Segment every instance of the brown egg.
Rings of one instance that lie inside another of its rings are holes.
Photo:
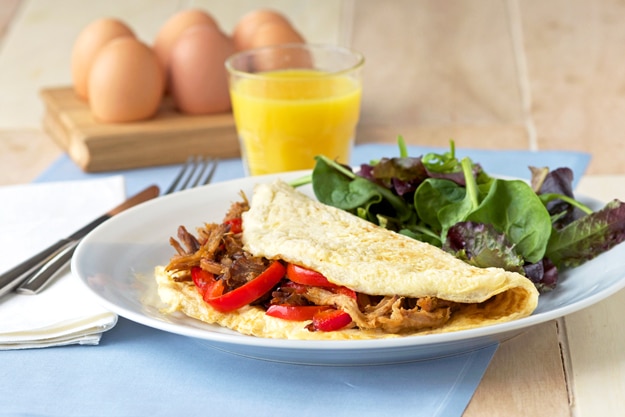
[[[167,73],[168,67],[168,63],[172,48],[182,33],[189,28],[199,25],[205,25],[218,28],[218,24],[212,16],[203,10],[199,9],[189,9],[177,13],[167,20],[158,33],[154,45],[154,49],[163,68]]]
[[[234,47],[231,39],[217,28],[208,26],[198,26],[185,31],[180,37],[171,50],[170,63],[170,91],[177,107],[180,111],[190,114],[208,114],[228,111],[230,107],[230,99],[228,87],[228,76],[224,64],[227,57],[234,53]]]
[[[268,9],[259,9],[250,12],[243,16],[237,23],[233,32],[233,39],[234,45],[237,51],[240,51],[253,48],[254,47],[253,43],[256,33],[260,26],[266,23],[273,22],[288,27],[292,27],[290,21],[281,13]]]
[[[256,30],[254,35],[249,44],[249,48],[254,48],[291,43],[305,43],[304,39],[292,26],[273,21],[261,24]]]
[[[164,82],[164,75],[153,50],[135,38],[126,37],[112,40],[104,46],[96,56],[92,66],[88,81],[88,89],[91,110],[96,119],[105,122],[127,122],[147,119],[153,116],[157,111],[161,101]]]
[[[92,22],[81,31],[74,43],[71,58],[71,70],[73,83],[75,92],[81,99],[88,99],[87,84],[88,77],[94,59],[97,54],[104,45],[115,38],[128,36],[135,37],[134,33],[126,24],[119,20],[112,18],[103,18]]]
[[[307,50],[300,50],[290,49],[288,53],[275,49],[267,49],[257,54],[254,58],[254,66],[257,71],[267,71],[284,69],[303,68],[312,68],[312,58]],[[305,44],[304,39],[292,27],[274,22],[268,22],[263,24],[258,28],[254,37],[250,45],[251,48],[257,48],[297,43],[298,44]]]

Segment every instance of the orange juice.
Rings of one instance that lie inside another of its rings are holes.
[[[275,71],[257,74],[253,77],[240,79],[231,86],[231,97],[234,116],[245,162],[250,175],[256,175],[311,168],[315,165],[314,157],[321,154],[344,163],[348,163],[360,109],[361,93],[361,82],[342,74],[330,74],[315,70],[298,69]]]

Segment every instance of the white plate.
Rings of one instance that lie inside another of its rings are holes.
[[[331,365],[382,364],[437,358],[471,351],[489,346],[514,336],[531,326],[554,319],[584,308],[609,296],[625,286],[625,245],[621,245],[575,269],[561,274],[559,284],[554,291],[541,295],[537,309],[530,317],[503,324],[445,334],[414,336],[392,339],[356,341],[306,341],[260,338],[242,335],[219,326],[206,324],[181,314],[169,315],[162,313],[152,272],[156,265],[165,265],[174,252],[168,242],[169,236],[175,236],[177,227],[182,224],[192,231],[205,222],[220,221],[232,202],[239,200],[241,190],[251,197],[254,184],[271,181],[279,177],[287,181],[304,175],[307,171],[248,178],[219,183],[158,198],[123,212],[103,224],[87,236],[78,247],[72,261],[72,270],[99,299],[104,306],[123,317],[154,328],[195,338],[206,345],[244,356],[268,360],[304,364]],[[597,208],[601,205],[596,201],[579,198],[584,202]],[[306,186],[300,189],[312,196],[312,187]]]

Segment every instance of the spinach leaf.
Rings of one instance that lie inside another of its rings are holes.
[[[510,241],[516,245],[516,250],[524,257],[527,262],[535,263],[541,260],[545,253],[552,228],[550,215],[539,198],[528,184],[520,180],[508,180],[494,179],[488,193],[480,203],[479,207],[467,216],[466,220],[493,225],[497,231],[505,234]]]
[[[440,236],[434,233],[427,227],[423,226],[419,224],[415,224],[411,225],[407,225],[409,226],[398,230],[398,233],[413,238],[413,239],[428,243],[435,246],[440,247],[442,243],[440,240]]]
[[[342,170],[338,168],[334,162],[329,163],[325,157],[317,157],[317,161],[312,173],[312,184],[314,193],[321,202],[345,210],[352,210],[364,205],[373,198],[380,202],[380,197],[374,193],[364,184],[349,170]]]
[[[472,208],[469,204],[467,208],[466,189],[452,181],[444,179],[438,179],[430,178],[423,182],[418,188],[414,196],[414,205],[420,220],[429,226],[440,235],[441,242],[445,238],[447,229],[459,221],[463,220]]]
[[[453,173],[463,171],[458,160],[455,155],[455,143],[450,140],[450,151],[442,154],[433,153],[429,153],[422,156],[422,163],[429,171],[439,173]]]
[[[585,214],[590,214],[594,211],[584,204],[578,201],[571,197],[562,194],[550,193],[543,193],[538,195],[545,206],[548,207],[548,204],[554,201],[562,201],[580,210]]]
[[[430,178],[422,183],[417,190],[414,197],[414,205],[420,219],[427,224],[434,230],[440,233],[441,242],[445,241],[448,229],[457,223],[465,220],[471,212],[478,208],[480,199],[480,190],[473,175],[473,166],[469,158],[464,158],[461,163],[464,177],[464,187],[449,179]]]
[[[394,194],[389,190],[369,180],[354,174],[351,170],[324,156],[317,156],[312,175],[313,191],[320,202],[357,214],[358,209],[365,209],[366,218],[375,223],[380,224],[379,217],[394,219],[399,223],[411,223],[416,221],[416,212],[400,197]]]

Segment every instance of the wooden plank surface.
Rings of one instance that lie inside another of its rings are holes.
[[[533,100],[532,111],[540,149],[569,149],[590,152],[593,156],[588,173],[625,173],[625,116],[625,67],[623,63],[623,46],[625,42],[625,4],[617,0],[585,1],[552,0],[548,1],[518,1],[524,26],[524,51],[527,57],[528,70]]]
[[[522,105],[521,90],[514,45],[506,3],[499,0],[483,0],[478,8],[474,4],[401,0],[393,2],[392,8],[386,2],[368,1],[358,2],[354,10],[352,47],[363,52],[367,60],[365,65],[362,115],[357,140],[364,142],[388,140],[381,132],[394,130],[390,141],[400,134],[410,143],[435,146],[447,146],[450,139],[454,139],[458,146],[486,148],[529,149]]]
[[[557,321],[551,321],[533,327],[524,333],[500,345],[484,377],[465,412],[465,417],[529,416],[536,417],[570,417],[570,410],[564,370],[560,354]]]
[[[62,154],[62,150],[54,143],[50,139],[46,134],[37,129],[0,130],[0,186],[27,183],[33,180]]]

